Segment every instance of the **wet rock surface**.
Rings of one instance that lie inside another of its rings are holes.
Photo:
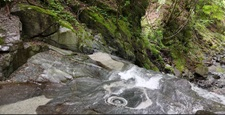
[[[22,43],[14,44],[15,49],[9,52],[0,53],[0,80],[4,80],[8,78],[15,70],[21,66],[26,63],[27,59],[36,54],[42,51],[45,51],[49,48],[46,45],[40,42],[26,42]]]
[[[56,51],[50,50],[32,56],[27,62],[11,75],[7,83],[1,85],[1,101],[0,112],[5,106],[9,107],[13,105],[18,105],[22,106],[20,102],[28,101],[34,97],[43,95],[49,99],[48,103],[40,105],[35,109],[38,114],[94,114],[98,113],[113,114],[139,114],[147,114],[180,113],[193,114],[200,110],[216,113],[225,113],[225,97],[214,93],[210,93],[207,91],[197,87],[186,80],[140,68],[130,63],[114,57],[110,55],[114,61],[124,64],[122,70],[108,69],[98,62],[102,60],[92,60],[89,56],[77,53],[70,55],[62,55]],[[22,108],[24,109],[30,109],[29,108]],[[9,96],[4,96],[5,94]]]
[[[3,105],[17,102],[19,100],[23,100],[31,98],[31,97],[40,96],[41,93],[42,95],[42,88],[40,84],[40,86],[36,84],[32,83],[4,83],[6,84],[1,84],[0,87],[1,88],[0,93],[0,105]]]
[[[208,68],[208,72],[210,72],[206,75],[205,76],[206,79],[198,80],[194,81],[194,83],[198,85],[200,87],[216,93],[223,95],[225,95],[225,66],[224,61],[225,55],[225,51],[222,52],[217,54],[211,58],[209,58],[211,59],[207,62],[204,63],[208,63],[208,67],[206,66]]]
[[[10,18],[4,15],[3,14],[1,10],[0,13],[0,53],[6,53],[17,50],[19,47],[18,43],[20,43],[21,42],[20,33],[22,29],[22,26],[20,21],[18,17],[17,16],[11,15]]]
[[[109,54],[98,52],[99,53],[95,53],[91,55],[88,56],[92,59],[95,60],[107,68],[111,69],[112,70],[120,70],[123,68],[124,64],[121,62],[115,61],[111,58]]]
[[[11,15],[10,18],[6,16],[0,11],[0,39],[3,39],[3,43],[1,44],[0,42],[0,46],[3,44],[5,44],[6,47],[8,45],[6,44],[15,43],[16,43],[20,41],[20,32],[22,29],[22,25],[19,18],[16,16]],[[4,51],[4,49],[0,47],[0,52],[1,51]]]

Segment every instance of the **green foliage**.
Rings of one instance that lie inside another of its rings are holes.
[[[96,12],[100,14],[106,18],[111,18],[111,16],[106,12],[108,11],[104,10],[103,9],[96,6],[92,6],[91,9]]]
[[[130,1],[128,0],[126,1],[125,2],[124,7],[127,6],[131,5],[130,4]]]
[[[175,49],[170,51],[173,51],[171,52],[173,60],[174,63],[176,68],[180,71],[183,71],[185,67],[185,58],[182,52],[178,52],[180,51],[176,48],[178,47],[175,48],[174,46]]]
[[[207,42],[205,43],[210,43],[211,45],[211,49],[217,49],[217,48],[222,46],[221,42],[225,41],[225,35],[221,33],[215,32],[213,32],[209,29],[208,29],[204,23],[201,22],[203,21],[195,21],[195,23],[194,27],[202,37],[203,40]],[[201,45],[205,45],[207,44],[203,44]]]
[[[198,5],[197,3],[196,13],[192,15],[192,23],[194,28],[202,37],[202,38],[205,42],[205,44],[201,44],[202,48],[203,46],[204,45],[211,44],[209,48],[215,50],[219,50],[218,48],[222,46],[221,42],[225,42],[225,34],[223,31],[224,25],[221,25],[223,23],[220,21],[224,20],[225,16],[225,1],[223,0],[199,0]],[[211,28],[212,25],[217,28],[216,30],[212,31]],[[218,25],[219,23],[220,25]]]
[[[71,30],[75,33],[77,38],[78,38],[78,48],[80,51],[87,50],[83,48],[89,48],[93,47],[91,46],[93,38],[92,34],[91,34],[92,32],[83,25],[76,20],[76,17],[74,17],[74,14],[73,14],[69,11],[66,10],[66,6],[59,1],[57,0],[48,0],[46,5],[45,3],[44,6],[45,7],[40,7],[31,5],[27,5],[21,4],[21,8],[28,9],[32,9],[41,13],[46,14],[52,16],[55,20],[56,21],[62,26],[67,28]],[[67,2],[69,2],[68,0]],[[76,28],[76,32],[75,30]]]
[[[225,9],[224,0],[199,0],[197,5],[196,6],[195,14],[194,15],[197,19],[206,20],[211,20],[212,23],[212,19],[214,21],[219,20],[223,20],[225,17]]]
[[[113,36],[115,32],[117,27],[115,25],[112,21],[105,18],[105,17],[94,10],[91,11],[88,11],[88,13],[90,17],[91,18],[96,22],[102,24],[100,25],[104,25],[104,28],[105,26],[108,31],[109,29],[109,31]],[[95,9],[94,7],[93,9]]]
[[[203,8],[203,12],[209,16],[214,19],[223,20],[224,18],[224,12],[221,7],[215,4],[211,5],[204,5]]]
[[[0,39],[0,45],[4,44],[4,40],[1,36]]]

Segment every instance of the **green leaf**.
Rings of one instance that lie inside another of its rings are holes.
[[[212,6],[210,5],[204,5],[203,8],[203,12],[207,14],[210,14],[212,10]]]

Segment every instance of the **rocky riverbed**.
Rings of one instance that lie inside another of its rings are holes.
[[[212,57],[208,57],[207,62],[205,62],[206,66],[208,69],[208,73],[209,74],[205,75],[204,79],[195,79],[194,83],[198,85],[200,87],[216,93],[223,95],[225,95],[225,51],[219,53]]]
[[[12,74],[11,73],[10,79],[1,83],[0,97],[0,113],[14,113],[63,114],[73,114],[77,113],[90,114],[98,113],[111,114],[118,114],[126,113],[132,114],[136,113],[143,114],[157,114],[193,114],[197,112],[220,113],[225,113],[225,96],[199,88],[187,80],[141,68],[134,65],[115,56],[100,52],[90,55],[86,55],[64,50],[51,46],[49,51],[39,53],[33,56],[22,66]]]

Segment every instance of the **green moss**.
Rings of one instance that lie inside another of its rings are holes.
[[[174,73],[174,68],[171,66],[167,65],[166,64],[165,69],[170,71],[170,72]]]
[[[98,23],[99,23],[105,27],[106,27],[107,31],[108,29],[109,31],[112,35],[114,35],[117,27],[116,26],[111,20],[105,19],[102,15],[97,13],[97,12],[92,11],[88,11],[88,13],[91,19]]]
[[[176,68],[180,71],[182,71],[186,68],[185,67],[186,62],[185,64],[186,61],[184,55],[180,52],[176,50],[172,50],[172,51],[171,55],[172,53],[173,63],[174,63]]]
[[[141,21],[142,30],[140,44],[142,44],[143,48],[141,48],[151,53],[149,54],[151,55],[145,55],[150,58],[151,58],[151,61],[159,68],[163,69],[164,67],[164,61],[161,55],[160,49],[166,48],[163,44],[161,40],[163,39],[163,30],[160,26],[161,22],[160,19],[156,20],[153,25],[150,25],[147,21],[147,19],[143,17]],[[154,29],[153,27],[154,25]]]
[[[158,47],[153,44],[151,44],[149,45],[151,52],[152,50],[153,55],[159,55],[160,51],[155,47]]]
[[[31,10],[31,9],[41,13],[49,15],[53,17],[60,25],[69,29],[73,31],[74,33],[73,25],[72,27],[71,23],[64,19],[65,17],[62,16],[64,15],[56,12],[57,11],[42,8],[37,6],[30,5],[20,4],[20,8],[24,10]],[[65,16],[66,14],[67,18],[69,14],[68,13],[64,13]],[[74,22],[77,24],[78,24],[78,22]]]
[[[207,28],[205,24],[199,21],[196,21],[195,25],[194,26],[194,27],[202,37],[203,39],[204,40],[209,43],[213,45],[211,45],[211,49],[223,48],[220,46],[222,46],[221,42],[225,42],[225,35],[222,34],[217,32],[213,32]],[[201,45],[205,45],[207,44],[203,44]]]
[[[152,69],[151,68],[147,63],[144,63],[144,68],[148,69]]]
[[[132,56],[133,55],[134,57],[133,48],[134,47],[130,46],[132,45],[126,42],[124,42],[124,46],[123,47],[125,48],[125,52],[129,55]]]
[[[140,20],[136,21],[137,15],[133,15],[135,19],[131,19],[125,16],[121,16],[117,19],[115,15],[107,13],[105,13],[104,9],[102,9],[95,7],[89,7],[89,9],[84,10],[82,13],[81,17],[85,23],[88,23],[89,28],[96,28],[98,32],[102,33],[103,35],[107,40],[110,45],[116,45],[118,52],[121,57],[121,55],[126,59],[130,59],[135,61],[134,57],[135,59],[136,57],[136,64],[137,64],[146,68],[147,69],[152,69],[156,71],[160,70],[152,63],[150,58],[146,52],[148,48],[153,55],[158,58],[157,59],[153,61],[159,61],[159,63],[162,63],[162,58],[159,51],[161,47],[156,44],[152,44],[149,40],[149,36],[145,37],[140,37],[141,27],[140,29],[138,25],[140,22]],[[154,42],[158,43],[157,35],[156,35],[154,39]],[[140,51],[142,51],[144,54],[138,52],[134,52],[135,50]],[[158,32],[157,34],[162,34]]]
[[[147,58],[144,62],[144,66],[146,69],[150,69],[155,71],[159,71],[159,69],[148,59]]]
[[[57,17],[57,13],[55,13],[51,10],[46,9],[36,6],[30,5],[20,4],[20,8],[24,10],[31,10],[32,9],[38,12],[53,16],[53,17]]]
[[[58,21],[60,25],[69,29],[73,31],[74,32],[75,32],[71,24],[68,22],[64,20],[58,20]]]
[[[1,36],[0,39],[0,45],[4,44],[4,40]]]
[[[185,62],[185,60],[183,59],[174,59],[174,62],[176,66],[175,66],[178,70],[183,71],[185,67],[184,68]]]
[[[123,20],[119,20],[118,23],[120,30],[129,38],[133,37],[132,36],[132,35],[129,29],[128,24],[128,23]]]
[[[31,9],[41,13],[46,14],[52,16],[54,20],[60,24],[60,25],[69,29],[76,34],[77,38],[79,38],[78,45],[78,49],[83,52],[84,48],[91,48],[91,43],[93,39],[93,37],[91,33],[91,31],[87,30],[86,27],[81,24],[75,19],[70,12],[63,10],[64,9],[62,5],[61,7],[59,2],[58,4],[52,4],[54,6],[50,6],[46,8],[42,8],[37,6],[28,5],[20,4],[20,7],[25,10],[29,10]],[[73,25],[76,27],[76,31],[74,30]],[[55,7],[59,8],[57,9],[55,9]],[[53,9],[49,8],[52,7],[53,7]],[[58,5],[56,6],[54,5]],[[56,10],[53,10],[54,9]]]
[[[123,41],[127,40],[129,41],[132,36],[133,33],[130,30],[129,26],[129,22],[128,22],[126,17],[120,18],[117,19],[116,16],[108,14],[107,13],[105,10],[106,9],[102,9],[97,7],[92,6],[94,7],[90,7],[90,8],[87,12],[90,17],[88,18],[91,18],[95,22],[104,26],[110,33],[112,35],[115,37],[118,37],[114,35],[118,33],[119,33],[123,34],[120,36],[123,37],[123,40],[121,39]]]
[[[148,60],[150,59],[146,59],[144,60],[143,61],[143,67],[147,69],[153,69],[152,66],[153,64]]]
[[[129,25],[129,24],[126,20],[126,18],[120,18],[116,19],[116,16],[110,15],[111,14],[106,14],[101,10],[104,10],[97,7],[90,7],[90,9],[84,11],[85,13],[83,14],[88,14],[83,18],[90,18],[86,20],[92,23],[90,23],[90,24],[92,28],[94,27],[95,28],[99,31],[98,32],[102,33],[110,43],[112,46],[112,44],[116,44],[119,51],[120,55],[123,55],[125,59],[129,59],[134,60],[135,56],[134,51],[134,47],[133,49],[131,38],[133,34],[130,30]],[[92,27],[92,25],[96,25],[94,26]],[[109,39],[110,38],[112,39]]]

